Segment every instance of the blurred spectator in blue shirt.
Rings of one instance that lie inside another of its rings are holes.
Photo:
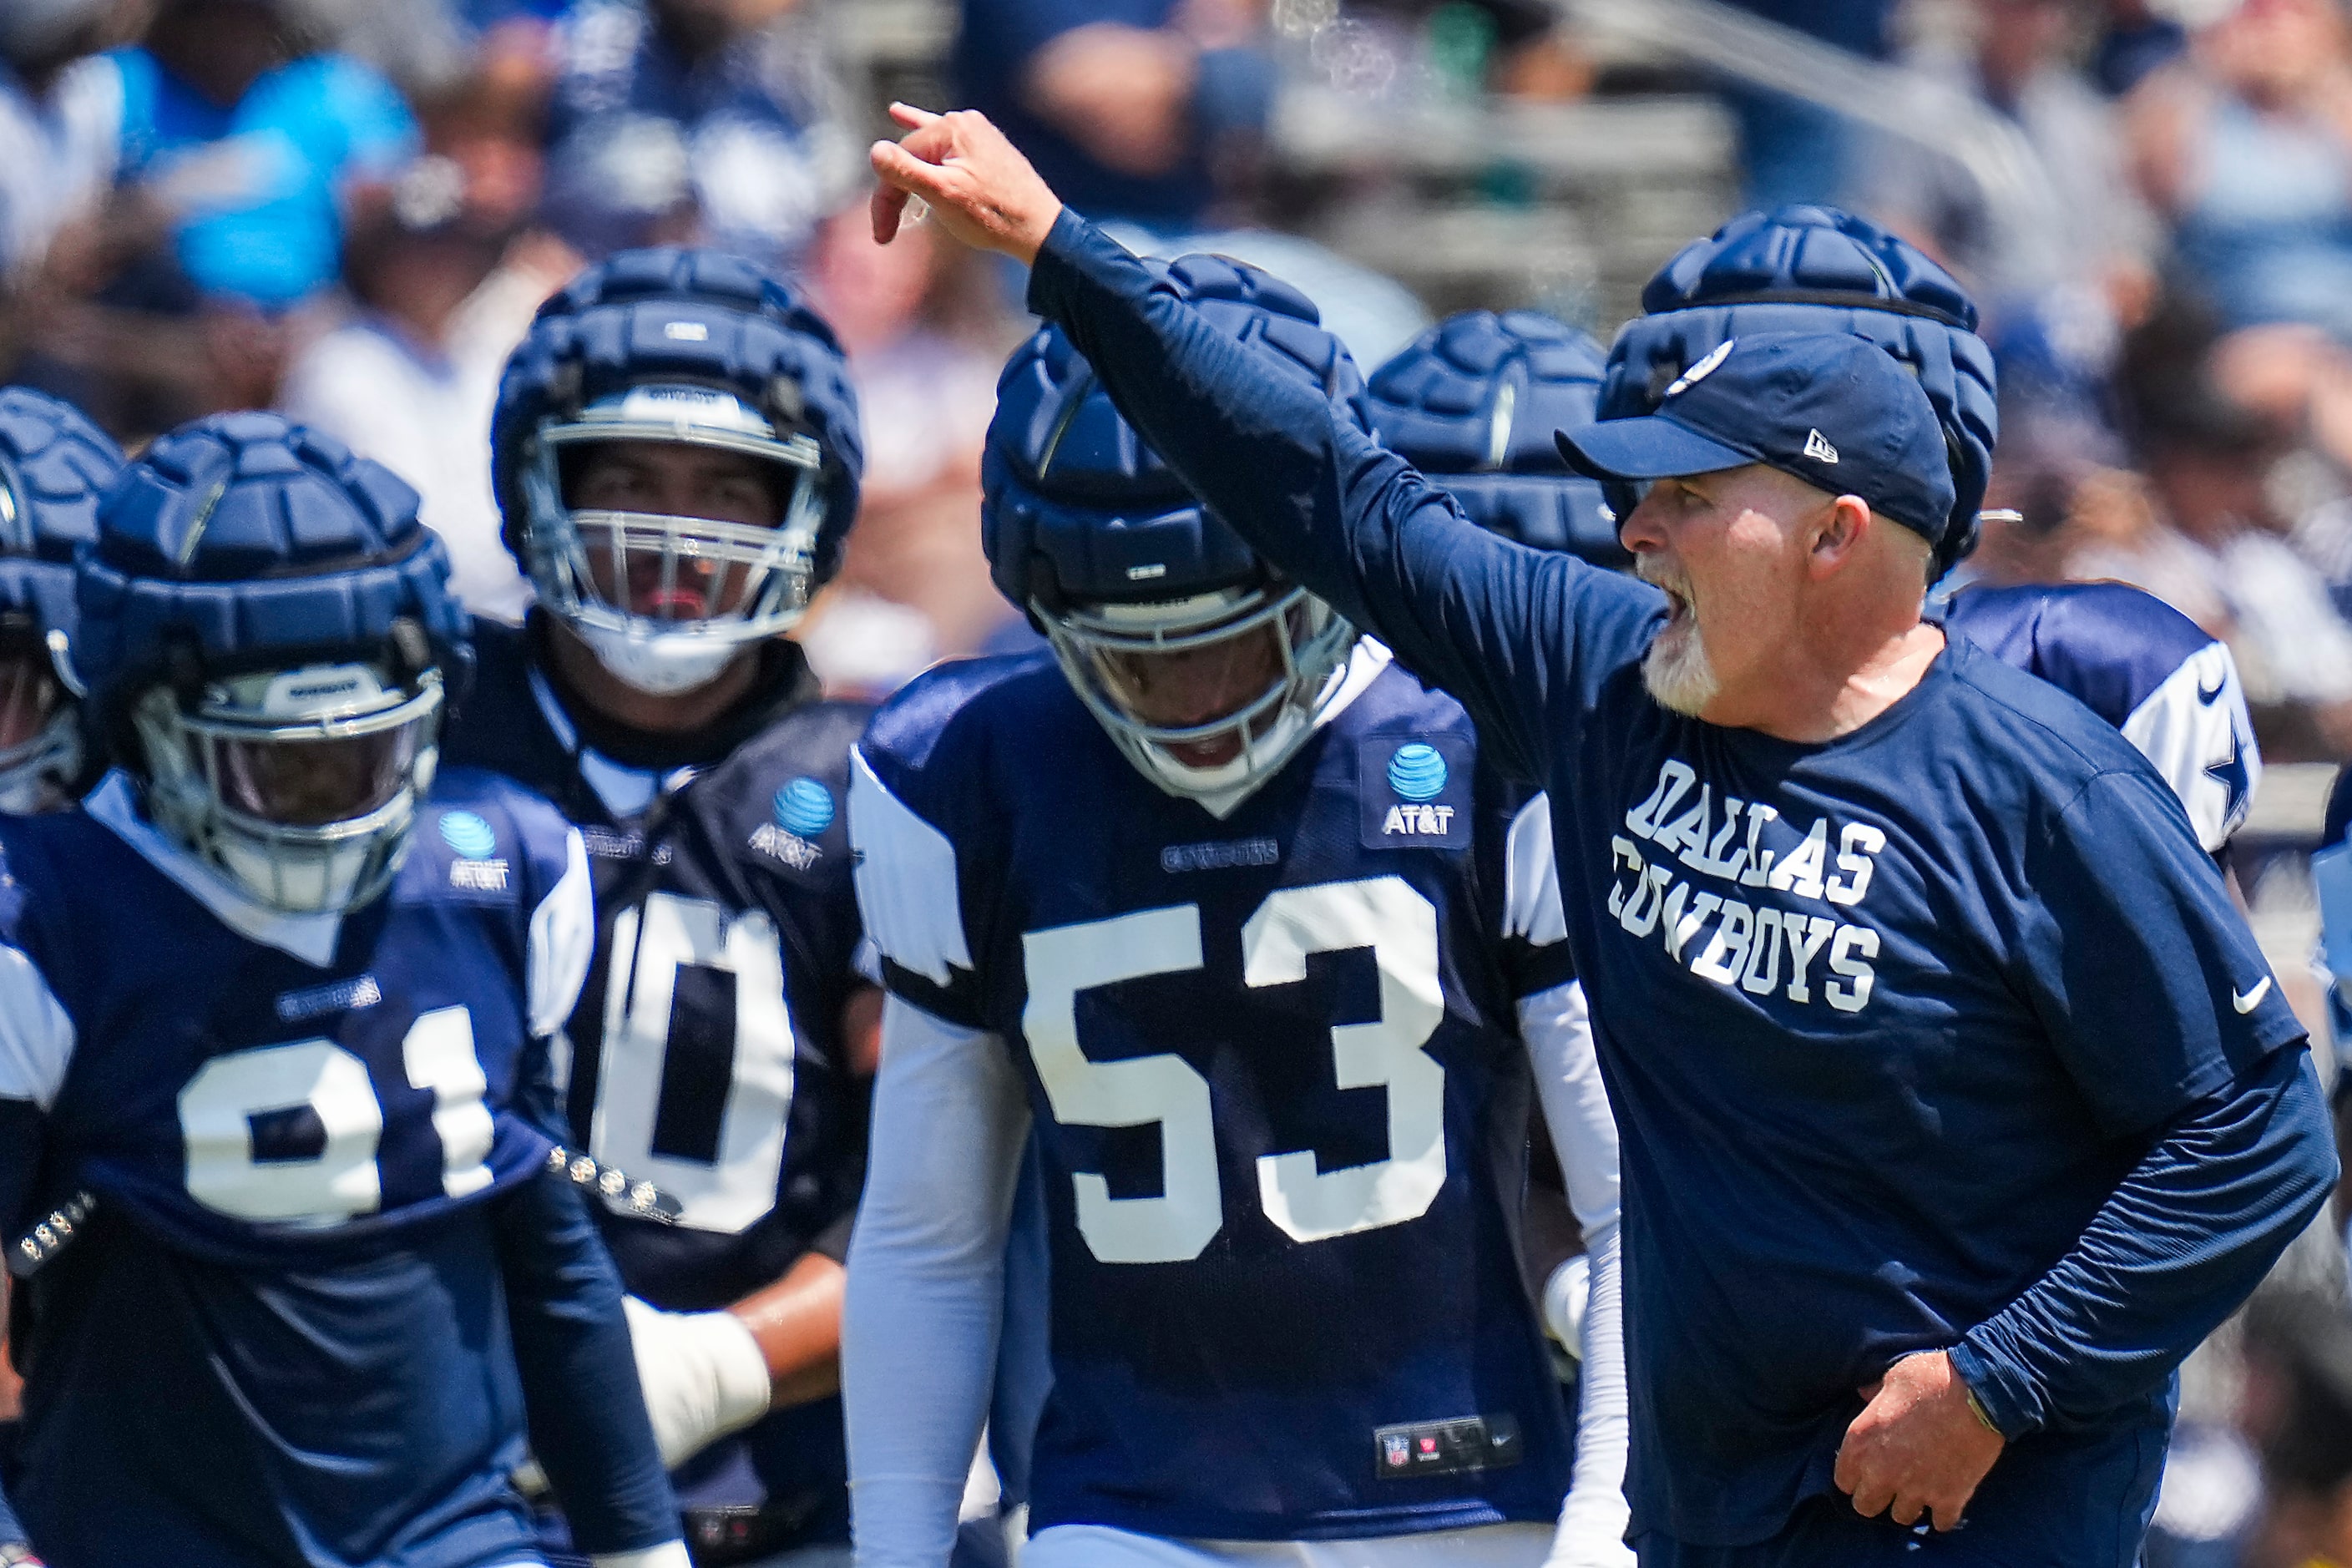
[[[863,142],[848,130],[837,85],[811,19],[793,15],[792,0],[582,0],[564,24],[550,131],[546,218],[569,244],[592,258],[639,244],[688,241],[730,249],[772,265],[793,266],[824,218],[864,187]]]
[[[1853,130],[1842,116],[1796,99],[1759,89],[1734,88],[1724,96],[1738,120],[1746,206],[1769,208],[1794,203],[1839,205],[1848,203],[1854,177]],[[1884,58],[1889,51],[1888,23],[1896,0],[1729,0],[1740,9],[1869,59]]]
[[[417,128],[396,89],[371,68],[336,54],[295,57],[276,0],[164,0],[143,43],[109,55],[121,83],[120,183],[136,187],[169,227],[179,267],[197,290],[276,310],[297,303],[336,279],[341,242],[341,200],[347,184],[383,179],[416,153]]]
[[[1164,230],[1196,228],[1209,213],[1226,165],[1247,155],[1263,133],[1276,88],[1275,66],[1259,44],[1264,7],[1257,0],[962,0],[961,28],[950,63],[959,98],[994,120],[1070,206],[1097,220],[1125,220]]]
[[[2184,282],[2213,306],[2229,328],[2281,322],[2308,322],[2352,342],[2352,26],[2336,0],[2247,0],[2232,15],[2197,32],[2187,58],[2151,75],[2133,94],[2133,129],[2138,173],[2152,201],[2171,221]]]

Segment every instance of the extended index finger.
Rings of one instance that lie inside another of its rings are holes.
[[[910,130],[934,122],[943,118],[940,114],[901,101],[894,100],[889,107],[890,117],[896,122]]]

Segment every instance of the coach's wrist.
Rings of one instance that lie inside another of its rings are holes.
[[[1092,241],[1123,251],[1074,209],[1065,206],[1045,236],[1033,262],[1024,300],[1031,312],[1052,321],[1060,320],[1054,310],[1060,295],[1073,285],[1083,287],[1088,275],[1087,262],[1101,259],[1087,255]]]
[[[42,1562],[34,1552],[29,1542],[0,1542],[0,1568],[41,1568]]]
[[[2040,1405],[2031,1382],[2023,1371],[2002,1358],[1988,1354],[1972,1334],[1949,1350],[1947,1355],[1954,1373],[1968,1390],[1971,1406],[1980,1420],[2006,1440],[2013,1440],[2035,1430],[2041,1426]]]

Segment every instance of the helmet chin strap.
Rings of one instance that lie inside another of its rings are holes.
[[[670,635],[636,637],[616,628],[575,621],[569,626],[610,675],[647,696],[677,696],[714,680],[733,660],[758,644]]]

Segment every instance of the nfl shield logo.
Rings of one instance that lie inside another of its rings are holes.
[[[1391,1467],[1402,1468],[1410,1462],[1409,1444],[1405,1436],[1400,1434],[1383,1436],[1382,1443],[1384,1462]]]

